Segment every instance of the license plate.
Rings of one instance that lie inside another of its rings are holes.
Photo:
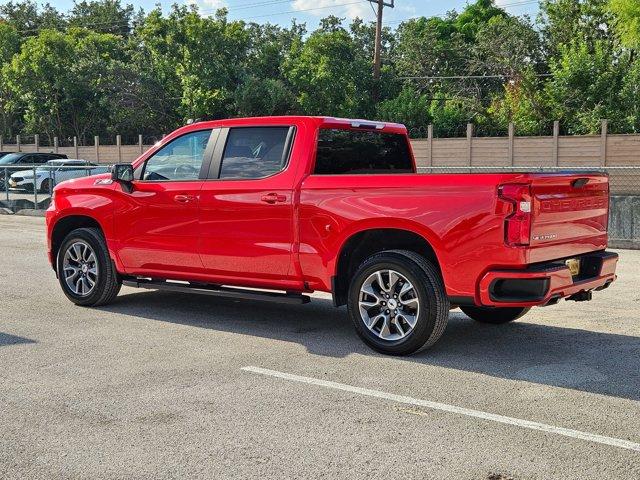
[[[572,276],[576,276],[579,275],[580,269],[580,260],[578,259],[569,259],[565,261],[565,263],[570,271]]]

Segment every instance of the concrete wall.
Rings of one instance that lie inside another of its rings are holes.
[[[610,202],[609,233],[611,247],[628,248],[640,249],[640,196],[636,195],[612,195]]]

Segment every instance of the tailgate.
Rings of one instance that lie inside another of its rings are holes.
[[[607,242],[607,230],[609,199],[609,187],[607,173],[587,173],[555,174],[534,175],[531,186],[533,215],[531,229],[530,252],[529,262],[533,263],[567,257],[583,253],[605,249]]]

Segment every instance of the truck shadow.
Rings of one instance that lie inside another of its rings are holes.
[[[480,373],[494,377],[535,383],[636,400],[640,400],[640,337],[629,336],[534,324],[521,321],[499,326],[478,324],[456,310],[451,313],[448,327],[440,341],[432,349],[410,357],[402,357],[403,361]],[[113,304],[101,310],[160,321],[297,343],[301,344],[312,354],[335,357],[344,357],[353,353],[371,356],[385,357],[367,348],[356,335],[344,308],[334,310],[330,300],[314,298],[309,305],[287,305],[232,300],[175,293],[150,291],[119,296]]]
[[[0,347],[13,345],[24,344],[28,344],[37,343],[36,341],[28,338],[17,336],[2,332],[0,332]]]

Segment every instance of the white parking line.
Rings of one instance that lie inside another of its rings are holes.
[[[312,385],[368,396],[410,405],[422,407],[491,421],[545,432],[607,445],[629,450],[640,452],[640,444],[630,441],[546,424],[489,413],[442,403],[425,400],[369,389],[323,380],[286,373],[253,366],[241,367],[241,370],[254,373]]]

